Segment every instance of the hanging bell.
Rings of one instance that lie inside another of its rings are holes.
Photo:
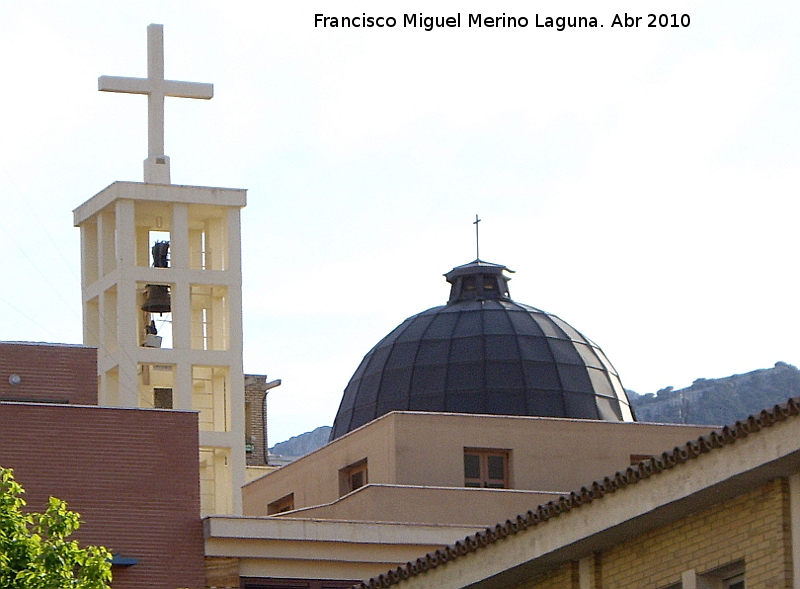
[[[171,300],[168,286],[164,285],[147,285],[145,289],[145,301],[141,308],[144,312],[161,314],[171,312]]]
[[[168,254],[170,243],[169,241],[156,241],[151,250],[153,258],[153,267],[162,268],[167,268],[169,265]]]

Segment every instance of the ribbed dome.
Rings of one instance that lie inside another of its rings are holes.
[[[393,410],[401,410],[598,419],[612,421],[634,421],[630,405],[617,373],[600,348],[558,317],[532,307],[514,302],[509,298],[505,266],[476,261],[452,270],[445,276],[452,286],[449,304],[430,309],[407,319],[376,345],[364,358],[346,388],[331,434],[332,440]]]

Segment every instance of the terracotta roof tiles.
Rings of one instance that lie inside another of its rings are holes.
[[[800,397],[787,400],[785,404],[777,405],[770,410],[766,409],[728,426],[644,461],[564,496],[541,505],[511,520],[489,527],[454,544],[435,551],[397,568],[354,586],[354,589],[383,589],[452,561],[469,553],[477,551],[494,542],[543,523],[622,488],[636,483],[712,451],[734,443],[738,440],[775,424],[800,415]]]

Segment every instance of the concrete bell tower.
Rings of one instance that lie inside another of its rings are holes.
[[[149,152],[144,164],[144,182],[115,182],[74,210],[74,223],[81,231],[82,285],[84,344],[98,347],[98,384],[100,405],[199,411],[201,514],[241,514],[241,487],[245,482],[245,436],[242,332],[240,209],[246,205],[246,190],[174,185],[170,184],[169,158],[164,155],[163,132],[164,96],[211,99],[213,85],[164,80],[162,25],[148,26],[148,79],[100,77],[99,90],[147,94],[149,106]]]

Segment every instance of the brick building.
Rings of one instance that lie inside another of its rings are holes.
[[[0,402],[0,465],[14,470],[15,477],[26,490],[25,498],[30,509],[42,512],[50,495],[65,500],[70,508],[80,513],[83,524],[73,537],[82,543],[105,546],[114,554],[113,585],[115,589],[134,589],[156,587],[204,588],[203,565],[203,535],[200,517],[197,413],[188,411],[116,408],[66,404],[45,404]]]
[[[97,360],[97,348],[79,345],[23,342],[0,342],[0,401],[20,401],[98,405],[96,368]]]
[[[114,589],[142,589],[153,586],[198,589],[204,588],[202,523],[200,519],[198,413],[190,411],[102,407],[97,405],[96,348],[77,345],[21,342],[0,342],[0,466],[14,469],[15,479],[23,485],[29,510],[42,511],[51,495],[66,501],[71,509],[81,514],[82,525],[73,537],[82,543],[106,546],[114,555],[112,574]]]
[[[575,491],[369,580],[361,587],[411,589],[419,587],[455,588],[584,589],[617,589],[636,588],[673,589],[799,587],[800,579],[800,403],[795,400],[703,437]]]
[[[282,384],[279,379],[268,382],[266,375],[245,375],[245,384],[244,388],[245,400],[245,439],[246,461],[249,481],[269,472],[269,445],[267,431],[267,396],[270,390]]]

